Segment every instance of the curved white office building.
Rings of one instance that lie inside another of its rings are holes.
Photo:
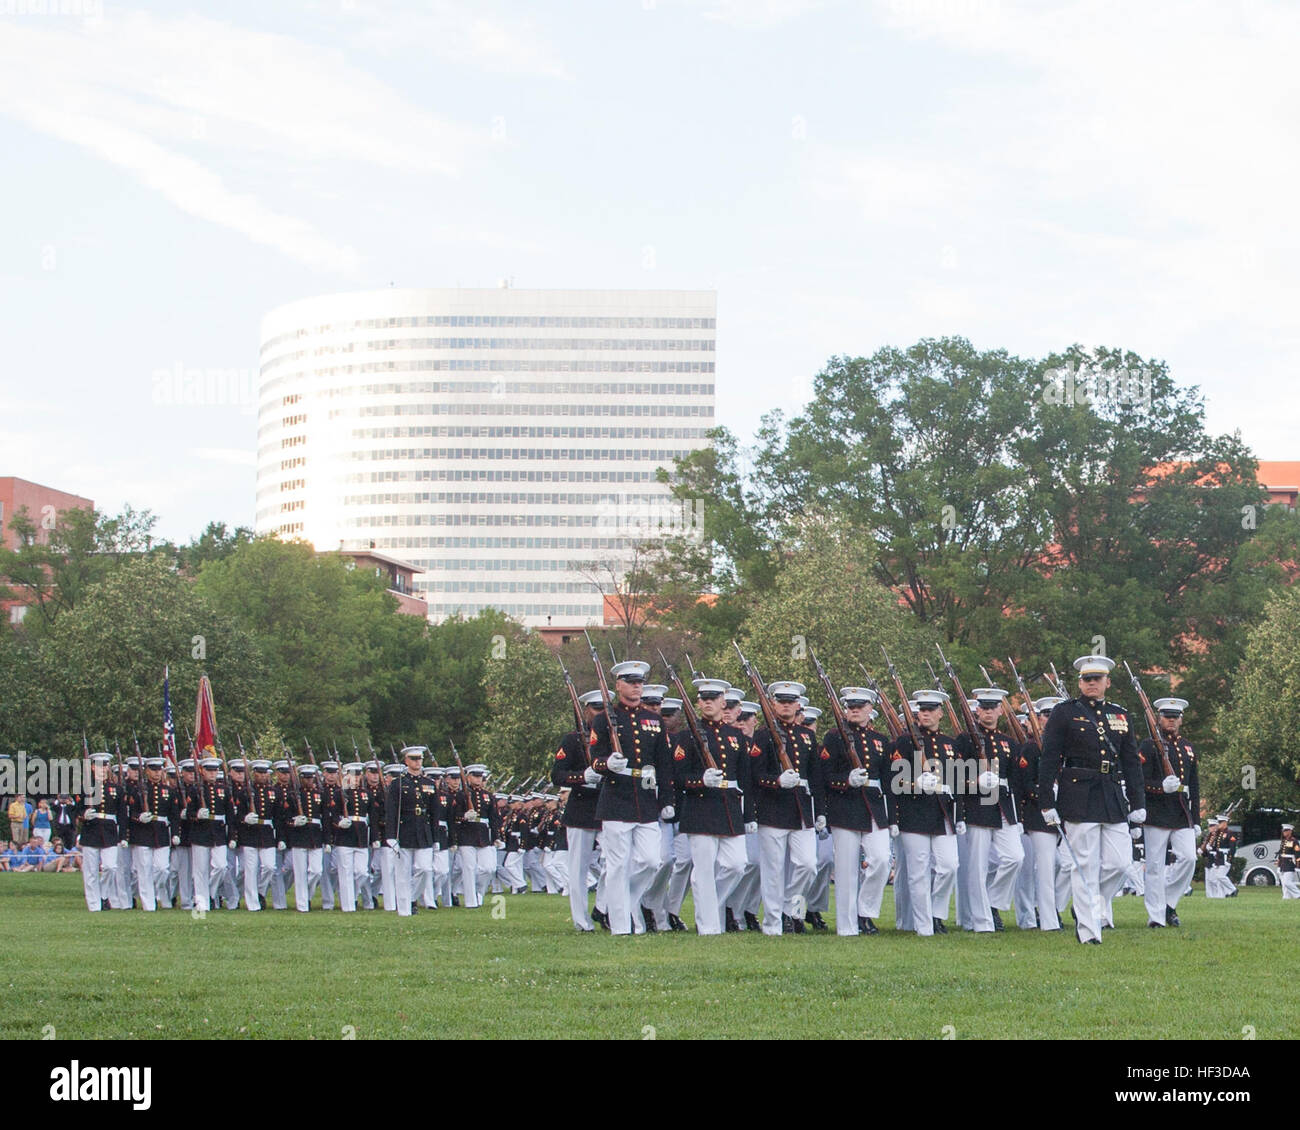
[[[532,626],[576,626],[603,620],[603,598],[588,576],[593,563],[617,563],[633,540],[692,519],[668,501],[668,489],[655,481],[657,468],[704,444],[713,425],[716,295],[711,291],[550,291],[507,289],[372,290],[307,299],[280,307],[264,317],[261,335],[256,530],[310,540],[319,550],[371,548],[426,570],[415,582],[434,619],[496,607]]]

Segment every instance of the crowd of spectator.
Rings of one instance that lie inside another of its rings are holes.
[[[77,845],[75,821],[76,810],[71,798],[65,795],[52,801],[41,797],[34,805],[23,793],[11,798],[6,806],[10,835],[8,840],[0,839],[0,872],[64,872],[80,870],[81,853]]]

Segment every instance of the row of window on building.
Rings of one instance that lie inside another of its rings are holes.
[[[637,507],[647,508],[665,505],[671,501],[664,493],[623,495],[604,492],[452,491],[432,492],[384,492],[343,496],[343,505],[348,507],[374,505],[395,506],[436,505],[544,505],[601,506],[634,512]]]

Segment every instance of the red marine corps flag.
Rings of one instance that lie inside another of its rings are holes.
[[[195,726],[195,744],[196,754],[200,756],[216,754],[216,727],[211,685],[205,673],[199,681]]]

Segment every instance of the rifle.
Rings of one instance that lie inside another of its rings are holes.
[[[849,731],[838,696],[827,674],[811,647],[809,653],[819,679],[828,698],[838,732],[852,769],[859,770],[864,768],[855,743]],[[870,809],[865,790],[858,791],[869,814]]]
[[[1013,660],[1008,656],[1008,661],[1014,678],[1025,701],[1030,730],[1034,739],[1041,751],[1042,743],[1042,727],[1036,710],[1023,679],[1020,675]]]
[[[145,770],[144,759],[140,748],[136,731],[133,726],[132,732],[134,749],[139,765],[139,781],[141,789],[142,805],[142,812],[149,811],[149,801],[148,784]]]
[[[622,756],[623,752],[619,735],[617,721],[609,711],[608,704],[612,703],[605,673],[601,665],[596,648],[584,628],[584,636],[588,643],[592,659],[595,666],[598,679],[598,685],[604,701],[607,705],[607,719],[612,751]]]
[[[915,756],[919,757],[922,771],[926,771],[925,766],[924,744],[919,725],[913,712],[903,684],[895,666],[889,658],[882,644],[881,649],[887,666],[888,674],[894,683],[902,705],[907,727],[907,734],[913,745]],[[943,802],[943,793],[939,796],[941,809],[954,834],[956,830],[955,809],[955,800],[951,810]],[[916,792],[916,782],[912,781],[912,792]],[[938,759],[931,759],[936,765]]]
[[[193,738],[186,724],[185,731],[188,745],[189,745],[190,755],[191,759],[195,757],[195,747]]]
[[[958,732],[961,728],[961,724],[954,710],[950,699],[946,698],[945,703],[946,711],[950,721],[954,734]],[[941,681],[937,674],[928,660],[926,660],[926,665],[931,675],[934,689],[941,691],[943,690]]]
[[[303,810],[300,782],[291,750],[287,746],[283,748],[289,766],[290,784],[293,790],[297,808],[297,815],[304,815]]]
[[[733,638],[733,645],[740,660],[744,673],[751,683],[766,726],[773,742],[782,771],[795,771],[781,735],[776,716],[764,684],[756,668],[744,655]]]
[[[473,811],[477,819],[479,815],[478,810],[474,803],[468,778],[453,740],[449,736],[449,742],[457,765],[460,770],[462,784],[465,794],[467,805],[467,811]]]
[[[703,677],[702,672],[698,671],[690,658],[689,654],[684,653],[685,658],[691,673],[692,679]]]
[[[1125,670],[1129,675],[1134,689],[1141,703],[1151,739],[1161,755],[1162,769],[1166,777],[1175,776],[1165,741],[1159,729],[1154,710],[1138,678],[1132,671],[1127,661],[1124,661]],[[1196,822],[1191,817],[1187,788],[1181,781],[1177,794],[1184,817],[1192,824]]]
[[[897,713],[880,689],[878,684],[860,660],[858,664],[865,678],[867,687],[875,693],[879,702],[891,739],[896,740],[903,735],[905,728]]]
[[[311,764],[316,766],[314,755],[308,738],[304,735],[305,751]]]
[[[692,737],[701,753],[706,769],[712,770],[719,768],[699,728],[699,722],[690,697],[676,671],[660,650],[658,654],[667,671],[670,681],[682,699],[682,712]]]
[[[611,656],[611,660],[614,665],[617,665],[618,661],[617,658],[616,653],[611,643],[608,644]]]
[[[981,773],[987,772],[989,768],[986,745],[969,705],[966,695],[953,666],[944,655],[940,646],[936,641],[936,648],[939,652],[943,665],[960,703],[961,715],[968,735],[977,754]]]
[[[242,741],[242,735],[237,731],[237,740],[239,748],[240,757],[244,760],[245,766],[245,792],[251,803],[254,799],[252,780],[252,769],[249,759]]]
[[[1016,717],[1009,701],[1010,696],[1008,695],[1002,699],[1002,711],[1007,720],[1009,730],[1017,743],[1023,744],[1027,739],[1026,733]],[[986,685],[991,688],[997,685],[984,666],[980,664],[980,669],[986,680]]]
[[[1058,674],[1054,664],[1049,662],[1050,675],[1049,684],[1056,694],[1064,699],[1069,700],[1071,697],[1067,692],[1065,687]],[[1047,674],[1042,677],[1047,678]]]
[[[588,744],[589,736],[585,721],[583,709],[578,696],[575,685],[562,657],[557,653],[556,657],[561,667],[567,691],[569,695],[574,712],[577,728],[582,740],[585,752]]]

